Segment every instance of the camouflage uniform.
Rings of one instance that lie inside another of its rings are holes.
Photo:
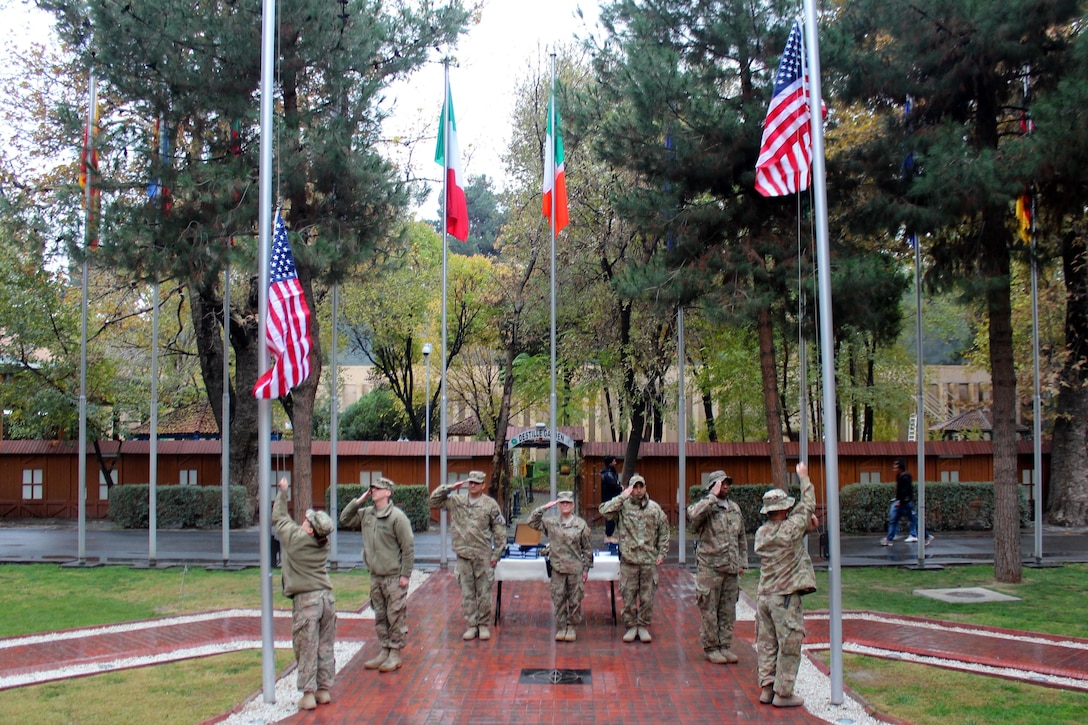
[[[372,506],[361,508],[356,498],[347,504],[340,517],[341,525],[348,528],[360,527],[364,544],[363,559],[371,577],[371,603],[375,616],[375,627],[382,649],[399,650],[405,646],[407,589],[399,586],[399,577],[410,577],[414,564],[414,539],[410,523],[406,515],[390,501],[387,507],[379,512]]]
[[[292,600],[292,642],[297,664],[297,689],[306,693],[332,689],[335,672],[334,648],[336,633],[335,599],[327,572],[328,540],[315,538],[289,517],[285,490],[279,489],[273,509],[272,520],[282,545],[282,592]]]
[[[802,595],[815,591],[815,578],[811,561],[802,541],[815,509],[815,494],[813,485],[807,476],[801,479],[801,501],[791,509],[784,521],[767,521],[756,532],[755,552],[761,557],[761,573],[757,596],[756,633],[759,684],[762,688],[773,685],[774,694],[786,699],[792,696],[800,661],[802,644],[805,632],[801,599]]]
[[[647,627],[651,624],[658,580],[657,561],[664,558],[669,551],[670,533],[668,521],[660,505],[649,499],[648,495],[641,498],[618,496],[602,503],[598,510],[608,520],[617,520],[620,561],[620,587],[623,606],[623,621],[626,628]]]
[[[453,549],[457,557],[455,573],[461,588],[463,616],[470,627],[488,626],[492,615],[491,594],[494,582],[494,567],[501,555],[506,543],[506,525],[498,503],[488,495],[483,494],[474,499],[467,495],[451,495],[451,483],[437,487],[430,497],[430,506],[437,508],[444,508],[449,511]]]
[[[552,569],[550,589],[555,611],[556,625],[560,630],[580,623],[583,618],[581,605],[584,597],[584,584],[583,577],[593,565],[592,552],[589,527],[581,517],[573,515],[565,522],[562,517],[544,518],[546,507],[542,505],[532,512],[528,521],[529,526],[544,533],[548,537],[549,559]]]
[[[698,534],[696,585],[697,603],[701,612],[701,643],[705,652],[731,649],[739,590],[739,573],[747,567],[747,542],[743,515],[737,503],[728,498],[722,500],[711,493],[686,508],[692,530]]]

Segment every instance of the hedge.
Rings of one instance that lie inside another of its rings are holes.
[[[991,530],[993,526],[994,493],[992,483],[958,482],[926,482],[926,528],[931,531],[980,531]],[[839,494],[841,532],[848,534],[860,534],[885,531],[890,504],[895,490],[895,483],[855,483],[844,487]],[[766,518],[758,512],[762,505],[762,495],[770,488],[770,484],[732,485],[729,496],[740,506],[744,516],[746,530],[752,534]],[[1032,514],[1026,495],[1020,486],[1019,505],[1021,526],[1030,526]],[[689,502],[695,502],[706,496],[707,488],[698,484],[689,488]],[[792,486],[789,494],[797,499],[800,489]],[[827,501],[817,501],[818,505]]]
[[[397,506],[403,510],[411,523],[413,532],[427,532],[430,522],[430,516],[429,493],[426,485],[396,485],[393,494],[393,500]],[[337,494],[338,512],[342,512],[350,501],[362,495],[364,488],[361,484],[340,484],[337,488]],[[330,498],[331,492],[327,490],[325,496],[326,510],[330,510]],[[368,498],[363,507],[373,505],[372,500]]]
[[[157,489],[157,527],[168,529],[199,528],[216,528],[222,526],[222,489],[217,486],[206,486],[160,485]],[[127,484],[122,486],[111,486],[109,492],[109,516],[117,524],[125,528],[145,529],[149,527],[149,484]],[[230,527],[234,529],[247,528],[252,522],[248,509],[246,491],[243,486],[231,485],[229,491]]]

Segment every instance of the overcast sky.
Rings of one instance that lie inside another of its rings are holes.
[[[549,53],[556,43],[565,43],[584,36],[592,29],[598,13],[598,0],[552,0],[543,4],[524,0],[486,0],[478,22],[454,51],[458,65],[451,68],[450,79],[458,126],[458,138],[462,152],[462,169],[466,175],[486,174],[503,186],[501,157],[510,139],[510,119],[513,109],[513,91],[518,78],[524,77],[540,55]],[[435,133],[442,102],[443,70],[438,62],[428,64],[407,83],[395,86],[388,97],[396,99],[396,114],[387,126],[388,135]],[[10,48],[24,47],[33,41],[48,42],[52,19],[25,0],[0,0],[0,20],[8,30],[0,55],[1,63]],[[429,140],[413,151],[413,158],[390,151],[398,163],[411,163],[415,176],[439,180],[442,172],[433,162],[435,141]],[[429,219],[438,216],[436,201],[419,210],[420,215]],[[585,19],[577,17],[580,6]]]

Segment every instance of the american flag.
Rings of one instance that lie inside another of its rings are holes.
[[[775,79],[773,96],[767,113],[756,171],[755,189],[765,197],[782,196],[807,189],[811,181],[811,138],[807,83],[802,56],[802,28],[799,21],[795,21],[783,53]]]
[[[309,357],[311,346],[309,327],[310,312],[296,270],[285,224],[277,209],[270,261],[268,303],[266,323],[266,346],[275,359],[256,383],[253,390],[255,398],[281,398],[306,379],[311,371]]]

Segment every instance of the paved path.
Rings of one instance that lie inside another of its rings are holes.
[[[809,723],[819,720],[801,710],[784,711],[758,705],[755,683],[754,625],[750,620],[737,623],[739,665],[730,667],[709,665],[701,657],[692,573],[686,567],[666,566],[662,571],[652,645],[621,643],[622,627],[613,627],[606,585],[589,583],[586,602],[587,624],[579,628],[577,644],[554,642],[550,601],[545,583],[507,583],[502,619],[491,642],[462,643],[458,587],[450,571],[434,572],[408,602],[410,630],[404,668],[386,676],[361,668],[375,650],[372,621],[360,613],[340,612],[338,640],[364,643],[362,649],[339,674],[332,705],[290,718],[295,723],[357,722],[361,712],[389,712],[388,722],[417,723],[470,722],[476,723],[545,722],[703,723],[711,721]],[[54,679],[192,657],[218,650],[260,648],[259,611],[241,610],[0,640],[0,689]],[[906,657],[940,666],[979,670],[980,665],[999,669],[993,674],[1032,682],[1041,674],[1066,678],[1063,687],[1088,691],[1088,641],[870,613],[846,613],[843,624],[844,649],[887,657]],[[521,684],[518,677],[523,669],[589,669],[592,683],[582,686]],[[811,613],[806,617],[807,648],[827,648],[827,613]],[[290,612],[280,611],[273,624],[277,646],[290,647]]]

